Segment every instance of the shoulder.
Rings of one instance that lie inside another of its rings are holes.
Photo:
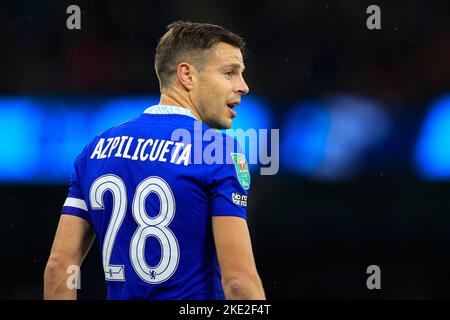
[[[81,165],[88,159],[90,155],[95,149],[98,146],[99,142],[103,141],[110,136],[110,132],[117,128],[118,127],[123,125],[126,123],[122,123],[109,129],[101,133],[96,135],[89,141],[87,143],[82,150],[77,156],[75,160],[76,165]]]
[[[219,141],[228,151],[235,152],[242,152],[242,149],[238,141],[232,136],[222,131],[215,129],[210,128],[203,123],[203,129],[202,133],[203,135],[202,140],[206,146],[212,142],[218,143]]]

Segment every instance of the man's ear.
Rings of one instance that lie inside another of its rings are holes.
[[[182,62],[178,65],[177,70],[177,76],[178,80],[185,90],[190,91],[194,90],[193,89],[196,78],[196,70],[194,66],[190,64],[185,62]]]

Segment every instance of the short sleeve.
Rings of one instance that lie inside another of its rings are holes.
[[[80,164],[82,157],[83,153],[74,161],[74,169],[70,183],[68,195],[62,208],[61,213],[80,217],[90,222],[87,205],[83,195],[81,184],[80,173]]]
[[[223,163],[215,163],[209,166],[207,170],[209,180],[210,192],[210,214],[213,216],[235,216],[247,219],[246,211],[248,198],[248,191],[250,187],[250,175],[247,162],[245,156],[236,140],[226,135],[225,144]]]

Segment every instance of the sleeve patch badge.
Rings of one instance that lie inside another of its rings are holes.
[[[242,187],[246,190],[248,190],[250,186],[250,175],[247,163],[244,155],[239,153],[231,153],[232,159],[234,164],[238,179]]]
[[[247,207],[247,197],[246,195],[242,195],[234,192],[232,194],[232,199],[233,203],[244,207]]]

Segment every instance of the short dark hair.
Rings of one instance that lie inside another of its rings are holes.
[[[196,23],[181,21],[176,21],[167,26],[167,31],[160,39],[156,49],[155,58],[155,69],[160,83],[161,89],[169,83],[170,79],[176,72],[179,63],[183,60],[192,63],[201,70],[202,66],[202,51],[210,49],[219,42],[223,42],[238,48],[243,51],[245,44],[243,38],[220,26],[206,23]]]

